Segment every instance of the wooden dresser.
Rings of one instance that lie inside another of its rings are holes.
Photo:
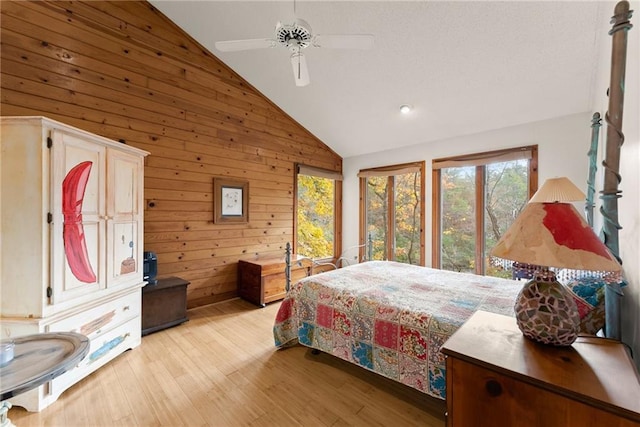
[[[238,289],[240,297],[262,307],[271,302],[283,299],[286,293],[285,287],[286,283],[285,271],[286,265],[284,258],[262,258],[264,259],[244,260],[240,260],[238,264]],[[310,275],[312,263],[309,259],[301,256],[291,255],[291,283]]]
[[[640,388],[639,375],[624,345],[618,342],[596,337],[580,337],[571,347],[556,347],[539,344],[524,337],[516,325],[515,318],[478,311],[444,344],[441,350],[447,357],[447,427],[466,426],[543,426],[547,427],[586,426],[601,427],[640,426]]]

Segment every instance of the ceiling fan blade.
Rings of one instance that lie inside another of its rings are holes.
[[[294,74],[296,86],[307,86],[310,82],[305,56],[301,52],[297,51],[291,55],[291,62]]]
[[[225,52],[238,51],[256,49],[267,48],[271,48],[276,46],[275,40],[269,39],[249,39],[245,40],[241,40],[221,41],[215,43],[215,47],[220,51]]]
[[[336,35],[319,35],[314,36],[312,44],[314,47],[331,48],[358,49],[372,49],[374,46],[374,36],[369,34]]]

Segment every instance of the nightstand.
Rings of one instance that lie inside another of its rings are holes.
[[[440,350],[446,355],[447,399],[447,427],[470,426],[540,426],[549,427],[584,426],[603,427],[640,426],[640,388],[639,375],[624,345],[616,341],[594,337],[580,337],[570,347],[554,347],[535,342],[524,337],[516,325],[515,318],[478,311],[446,341]]]

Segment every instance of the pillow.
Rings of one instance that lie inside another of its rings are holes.
[[[580,324],[580,333],[594,335],[605,326],[605,289],[606,283],[602,278],[596,277],[584,277],[582,278],[570,281],[566,284],[566,288],[569,290],[577,305],[581,321]]]

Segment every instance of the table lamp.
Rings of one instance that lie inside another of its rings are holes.
[[[554,178],[546,181],[525,207],[508,230],[503,235],[491,252],[493,256],[532,266],[533,276],[523,287],[517,297],[514,308],[518,327],[526,337],[542,343],[559,346],[570,346],[578,336],[580,319],[576,303],[570,293],[556,279],[555,274],[549,267],[596,271],[621,274],[621,266],[570,202],[584,200],[584,195],[568,178]]]

